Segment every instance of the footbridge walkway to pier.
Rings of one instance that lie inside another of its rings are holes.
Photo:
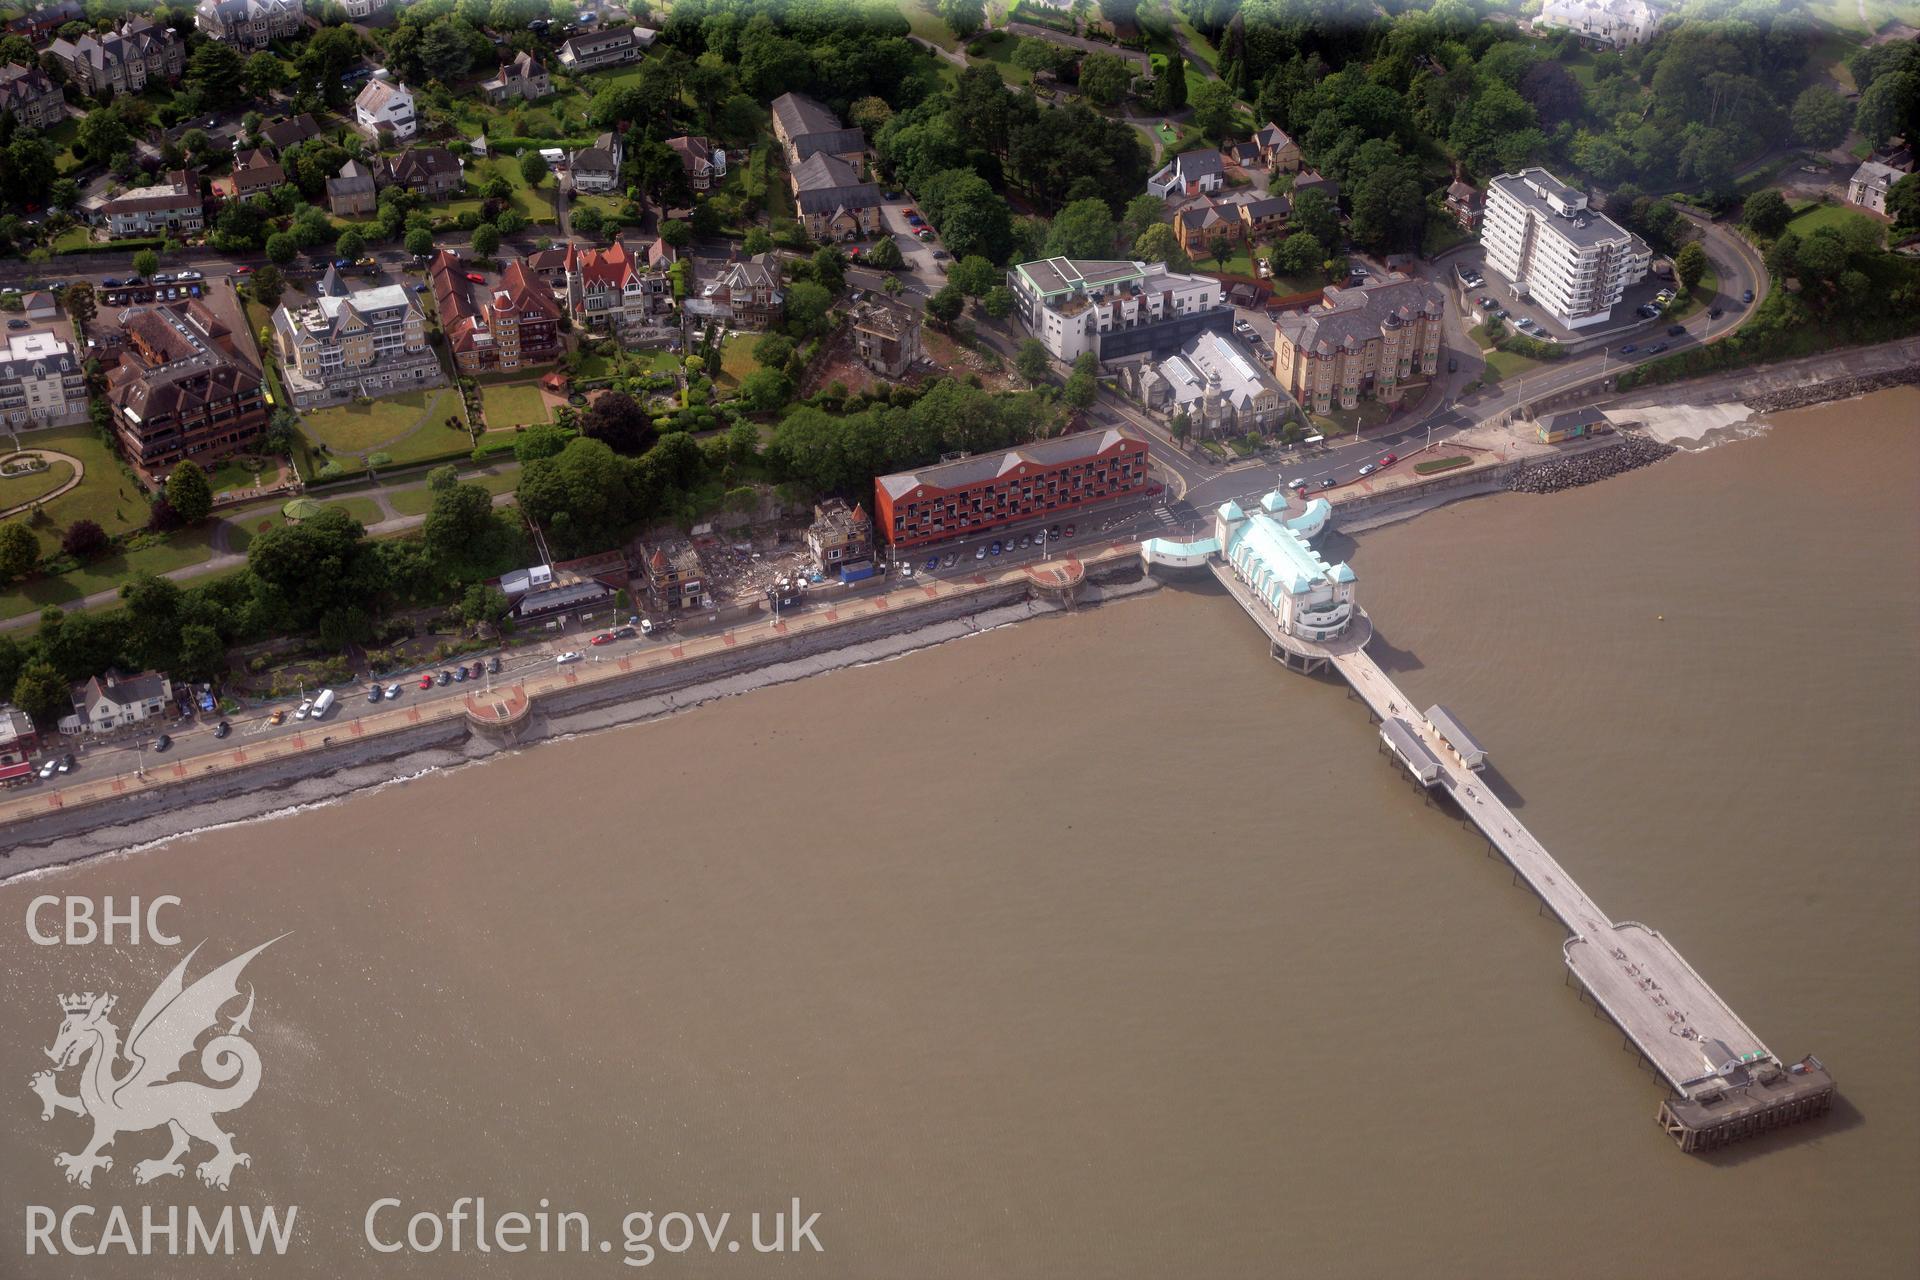
[[[1665,1131],[1687,1152],[1711,1149],[1831,1110],[1835,1086],[1823,1064],[1811,1056],[1790,1064],[1783,1062],[1659,932],[1634,920],[1614,921],[1475,772],[1487,754],[1446,711],[1433,707],[1435,724],[1420,712],[1366,651],[1373,634],[1372,620],[1359,608],[1344,633],[1321,644],[1299,639],[1278,625],[1272,611],[1218,556],[1204,556],[1207,566],[1269,639],[1273,656],[1294,671],[1336,670],[1382,725],[1383,745],[1424,785],[1447,796],[1568,930],[1562,953],[1572,976],[1674,1092],[1657,1114]],[[1163,553],[1149,563],[1199,562],[1198,554],[1173,562]]]

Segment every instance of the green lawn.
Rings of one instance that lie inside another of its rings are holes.
[[[94,593],[115,589],[130,578],[141,573],[161,574],[203,562],[210,558],[209,527],[176,532],[164,544],[102,558],[72,572],[48,578],[33,579],[0,595],[0,619],[31,613],[51,605],[66,607]]]
[[[393,446],[419,427],[437,421],[447,413],[459,413],[460,403],[458,392],[450,387],[419,391],[409,391],[371,401],[366,404],[350,404],[302,412],[302,428],[313,442],[326,444],[334,453],[363,454],[376,451],[395,453]]]
[[[1717,296],[1719,289],[1717,274],[1710,262],[1696,287],[1670,307],[1665,318],[1670,321],[1682,321],[1702,310]]]
[[[1483,380],[1489,383],[1526,373],[1539,367],[1545,362],[1502,350],[1496,350],[1485,356],[1486,370]]]
[[[946,22],[940,17],[922,0],[904,0],[900,7],[910,26],[910,33],[949,51],[959,49],[959,42]]]
[[[260,485],[262,475],[272,469],[273,464],[268,460],[246,456],[235,456],[220,461],[209,474],[209,481],[216,496],[229,492],[252,489]]]
[[[54,461],[47,469],[26,474],[0,478],[0,510],[6,510],[23,503],[32,502],[67,482],[74,472],[73,465],[64,461]]]
[[[1194,258],[1195,266],[1201,270],[1218,273],[1254,277],[1255,273],[1251,252],[1244,243],[1234,240],[1235,251],[1223,264],[1211,256],[1209,247],[1196,241],[1194,245],[1195,253]]]
[[[510,204],[532,223],[553,223],[552,178],[545,179],[538,190],[529,188],[521,174],[518,156],[499,156],[488,158],[471,158],[467,166],[467,181],[471,192],[482,193],[494,176],[505,177],[511,187]],[[484,194],[473,194],[438,207],[448,218],[456,218],[464,211],[480,212],[485,200]],[[431,212],[437,206],[427,206]]]
[[[149,515],[149,504],[139,489],[124,473],[117,455],[88,424],[36,430],[22,440],[32,445],[67,454],[80,460],[85,473],[84,482],[66,494],[45,504],[43,510],[51,522],[36,528],[45,555],[56,551],[67,528],[76,521],[90,518],[111,535],[143,528]]]
[[[551,413],[536,383],[528,381],[508,384],[486,385],[481,388],[482,410],[487,429],[493,431],[551,421]]]
[[[724,385],[736,385],[747,375],[761,367],[751,353],[760,336],[755,334],[738,334],[725,339],[722,349],[722,369],[718,381]]]
[[[424,484],[387,493],[389,503],[402,515],[424,515],[431,509],[433,495]],[[461,483],[479,485],[496,495],[513,491],[517,484],[520,472],[516,469],[497,473],[479,473],[461,476]]]
[[[1837,230],[1850,222],[1865,223],[1877,229],[1883,225],[1866,215],[1838,204],[1817,204],[1809,207],[1793,219],[1789,225],[1791,230],[1803,237],[1822,227],[1831,227]]]
[[[288,522],[283,510],[284,504],[252,508],[227,517],[232,527],[227,536],[229,546],[235,551],[245,551],[254,537],[271,529],[283,526]],[[318,499],[325,508],[342,510],[364,526],[375,524],[386,518],[377,501],[370,497],[357,496],[332,499]]]

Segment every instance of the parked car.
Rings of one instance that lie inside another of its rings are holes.
[[[958,554],[949,552],[942,559],[942,567],[951,568],[956,565],[958,558]]]
[[[1286,487],[1297,492],[1305,490],[1308,486],[1308,482],[1306,478],[1297,478],[1288,481]]]
[[[1663,352],[1667,349],[1667,344],[1663,342],[1653,344],[1646,348],[1646,354],[1653,355]]]
[[[949,259],[949,254],[944,250],[935,249],[932,255],[936,260],[944,261]]]
[[[1397,454],[1390,452],[1380,458],[1378,464],[1381,467],[1389,466],[1398,461]]]
[[[1077,526],[1072,523],[1068,523],[1064,529],[1064,537],[1071,538],[1076,535]]]
[[[367,696],[369,703],[376,703],[380,701],[384,694],[384,690],[382,686],[378,684],[374,684],[368,687]]]
[[[437,683],[444,688],[452,682],[452,676],[450,671],[443,670],[438,674]]]
[[[555,660],[557,664],[566,664],[578,662],[582,659],[582,654],[576,651],[566,651],[556,656]]]
[[[466,681],[468,677],[468,673],[464,664],[457,667],[453,670],[453,679],[456,683]]]
[[[918,238],[923,241],[928,241],[932,239],[933,235],[931,228],[923,228],[917,232]]]
[[[394,699],[400,696],[403,687],[398,683],[389,683],[384,690],[384,696],[388,699]]]
[[[987,557],[987,549],[984,545],[976,548],[975,557],[976,561],[983,560]]]
[[[269,718],[269,724],[273,726],[278,726],[284,723],[287,715],[286,709],[282,708],[274,711]]]
[[[642,619],[640,623],[640,629],[643,636],[649,636],[655,631],[655,626],[650,619]]]
[[[40,779],[45,780],[52,778],[58,770],[58,760],[49,759],[39,770],[38,775]]]
[[[1685,334],[1686,330],[1684,325],[1676,324],[1668,327],[1667,334],[1672,337],[1677,337]]]
[[[502,668],[501,659],[496,655],[489,658],[487,670],[490,674],[499,674]]]
[[[77,766],[77,757],[72,753],[66,753],[59,760],[59,772],[64,774],[73,771]]]
[[[1711,320],[1716,320],[1722,317],[1724,313],[1723,309],[1717,306],[1709,309],[1707,317]]]
[[[478,680],[484,675],[485,671],[484,665],[477,660],[470,668],[470,674],[471,678]]]
[[[1046,534],[1049,539],[1057,539],[1061,537],[1061,526],[1057,523],[1052,525],[1047,529]]]
[[[594,635],[591,639],[589,643],[594,646],[601,646],[612,642],[613,636],[609,633],[604,632]]]
[[[936,555],[928,557],[923,567],[925,571],[932,572],[938,569],[940,565],[939,557]]]
[[[172,738],[168,735],[162,732],[154,742],[153,749],[157,752],[163,752],[170,748],[172,744]]]
[[[418,687],[423,690],[432,688],[434,683],[433,677],[429,674],[424,674],[420,677]]]
[[[24,319],[16,319],[8,320],[8,328],[17,330],[28,328],[30,322]]]
[[[898,569],[899,576],[904,579],[910,579],[914,577],[914,566],[909,562],[899,562]]]
[[[995,540],[989,545],[988,552],[990,556],[998,556],[1002,551],[1002,544],[999,540]]]
[[[223,720],[218,723],[214,732],[215,739],[224,739],[230,735],[231,731],[231,726],[228,721]]]
[[[302,701],[295,713],[295,720],[306,720],[311,715],[314,704],[313,699],[309,698]]]
[[[1631,354],[1638,350],[1637,344],[1629,343],[1622,346],[1619,350],[1619,354],[1623,356]]]
[[[1361,477],[1365,477],[1374,473],[1378,468],[1376,464],[1369,463],[1360,467],[1358,474]]]

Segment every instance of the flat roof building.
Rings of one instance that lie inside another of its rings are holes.
[[[1026,519],[1075,512],[1092,505],[1143,493],[1148,482],[1148,444],[1112,428],[1041,440],[1000,452],[977,455],[910,471],[875,478],[876,525],[882,537],[900,549],[988,531]]]
[[[1055,358],[1069,364],[1087,351],[1104,361],[1137,354],[1161,355],[1175,350],[1202,331],[1229,332],[1233,317],[1220,282],[1210,277],[1170,271],[1164,264],[1132,260],[1095,260],[1058,257],[1017,264],[1006,276],[1022,322]]]
[[[1485,200],[1481,236],[1488,265],[1570,329],[1604,323],[1629,286],[1644,278],[1651,264],[1651,253],[1644,241],[1588,206],[1587,196],[1563,183],[1542,168],[1534,167],[1493,178]]]

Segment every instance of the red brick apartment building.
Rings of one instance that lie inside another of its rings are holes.
[[[900,549],[983,532],[1026,519],[1076,511],[1084,507],[1144,492],[1148,482],[1148,444],[1112,428],[1041,440],[1002,453],[978,455],[909,472],[875,478],[875,506],[880,534]]]

